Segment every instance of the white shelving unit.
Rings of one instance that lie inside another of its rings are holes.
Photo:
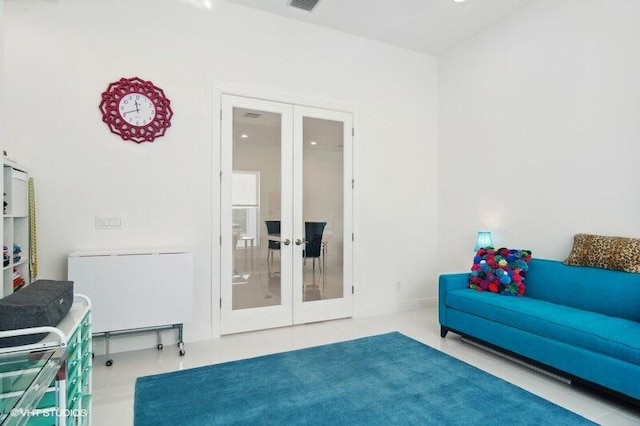
[[[24,281],[24,285],[28,285],[30,281],[30,261],[29,257],[30,251],[29,220],[28,189],[29,176],[25,168],[3,156],[2,186],[4,195],[3,199],[6,204],[3,208],[2,235],[3,246],[7,248],[8,260],[3,255],[3,267],[2,282],[0,288],[0,297],[4,297],[14,292],[14,280],[16,272]],[[19,261],[14,253],[14,246],[20,248]]]

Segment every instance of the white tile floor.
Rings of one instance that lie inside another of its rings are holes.
[[[565,384],[510,362],[460,341],[457,335],[450,333],[446,339],[440,339],[436,308],[385,316],[340,320],[227,336],[211,341],[191,343],[186,344],[187,355],[179,358],[176,347],[166,345],[162,352],[155,349],[113,354],[114,366],[105,367],[103,357],[96,357],[94,363],[93,390],[93,424],[97,426],[106,425],[133,425],[133,410],[134,384],[137,377],[290,350],[297,349],[393,331],[397,331],[469,363],[556,403],[602,425],[640,425],[640,408],[635,408],[603,396]]]

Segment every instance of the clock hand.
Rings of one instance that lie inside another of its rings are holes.
[[[134,103],[136,107],[136,112],[139,112],[139,105],[137,101],[138,100],[134,100]]]
[[[139,112],[139,110],[137,109],[133,110],[123,112],[123,115],[125,115],[132,112]]]

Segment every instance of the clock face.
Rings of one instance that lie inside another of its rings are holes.
[[[125,96],[120,100],[118,111],[123,120],[134,126],[143,127],[153,122],[156,115],[156,109],[151,99],[143,94],[137,93],[133,93]]]
[[[137,77],[131,78],[122,78],[118,81],[110,83],[106,91],[102,93],[102,100],[99,107],[102,112],[102,118],[113,134],[117,134],[123,139],[138,143],[145,142],[153,142],[157,137],[164,136],[166,131],[171,125],[172,112],[170,100],[166,97],[164,91],[149,81],[143,80]]]

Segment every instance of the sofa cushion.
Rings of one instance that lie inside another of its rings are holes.
[[[568,265],[581,266],[588,266],[629,272],[640,273],[640,239],[632,238],[603,236],[599,235],[583,234],[576,234],[571,252],[564,263]]]
[[[448,307],[532,333],[609,356],[635,364],[640,366],[640,323],[573,308],[527,297],[509,299],[486,292],[479,292],[467,289],[448,291],[446,303]]]
[[[527,291],[525,296],[579,309],[640,322],[640,274],[589,267],[583,267],[569,266],[560,261],[540,259],[532,259],[529,265],[529,270],[527,274]]]

